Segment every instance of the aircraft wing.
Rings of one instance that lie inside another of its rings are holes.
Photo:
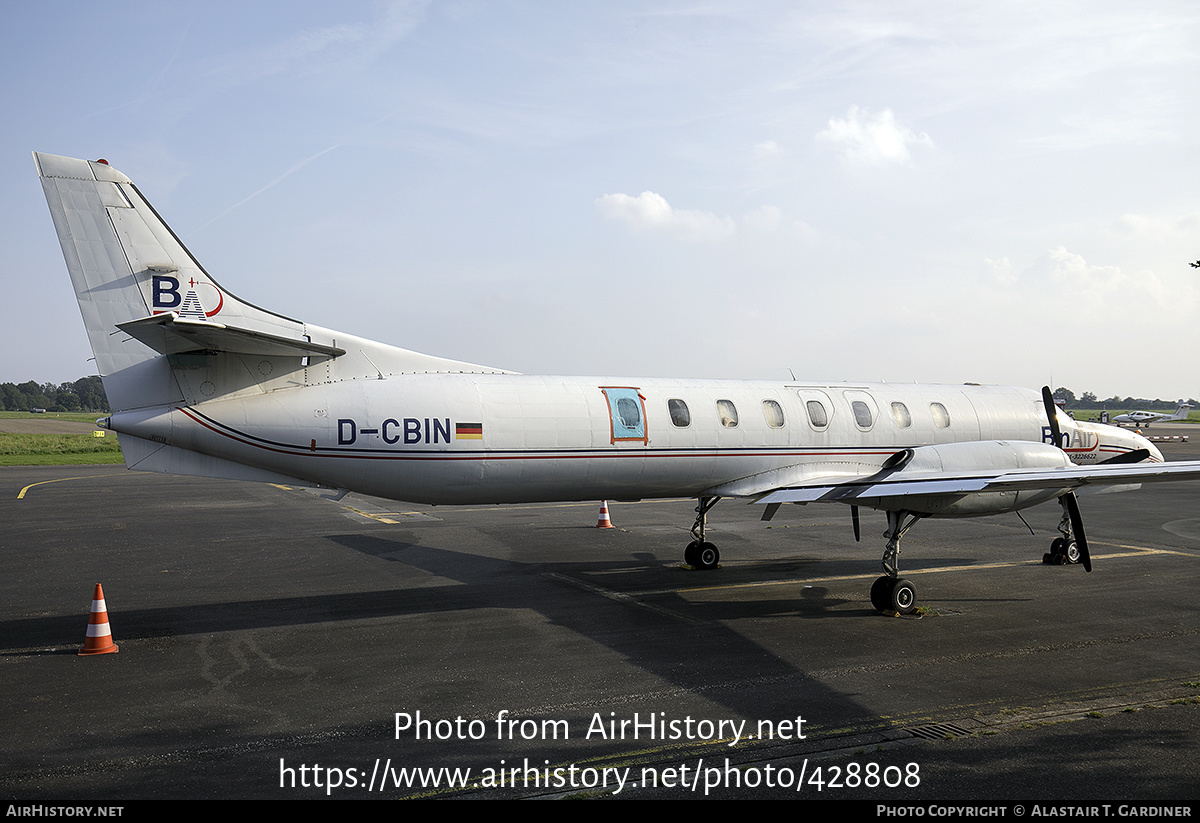
[[[962,472],[899,472],[887,477],[880,477],[880,472],[852,479],[813,478],[811,482],[775,489],[762,494],[752,502],[766,504],[820,502],[922,495],[962,495],[975,493],[1029,491],[1053,489],[1074,490],[1084,487],[1200,479],[1200,460],[1161,463],[1148,463],[999,470],[995,471],[977,470]]]

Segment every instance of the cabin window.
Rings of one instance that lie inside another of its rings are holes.
[[[829,419],[827,411],[825,407],[820,401],[814,400],[808,400],[806,403],[806,409],[810,423],[815,429],[825,429],[829,424]]]
[[[773,400],[764,400],[762,403],[763,410],[768,426],[772,428],[782,428],[785,423],[784,413],[779,403]]]
[[[738,416],[736,408],[733,402],[729,400],[722,399],[717,401],[718,416],[722,426],[728,428],[734,428],[738,426]]]
[[[892,402],[890,406],[893,420],[897,428],[910,428],[912,423],[911,415],[905,404],[901,402]]]
[[[641,417],[640,410],[637,403],[630,398],[626,397],[617,398],[617,411],[621,425],[628,429],[636,429],[640,427],[641,423]]]
[[[873,426],[872,412],[869,406],[864,401],[858,400],[851,401],[852,412],[857,426],[862,429],[869,429]]]
[[[668,399],[668,409],[671,421],[674,426],[680,428],[685,428],[690,426],[690,412],[685,401],[678,399]]]
[[[935,402],[930,404],[930,408],[935,427],[944,428],[949,427],[951,423],[949,414],[946,408],[943,404]]]

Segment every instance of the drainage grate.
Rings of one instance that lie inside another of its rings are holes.
[[[951,724],[933,724],[913,728],[905,729],[914,737],[930,740],[947,739],[962,736],[968,736],[972,733],[961,727]]]

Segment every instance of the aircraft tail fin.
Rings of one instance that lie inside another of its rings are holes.
[[[188,392],[172,372],[172,359],[187,353],[239,352],[243,354],[289,356],[298,361],[311,355],[336,356],[345,351],[333,344],[314,344],[303,323],[254,306],[233,296],[209,276],[127,176],[102,161],[89,161],[34,152],[34,158],[112,411],[181,402]]]
[[[101,160],[88,161],[35,152],[34,157],[112,412],[183,403],[192,404],[239,394],[270,391],[328,381],[424,372],[504,372],[499,369],[426,355],[312,325],[255,306],[227,292],[204,270],[128,177]]]

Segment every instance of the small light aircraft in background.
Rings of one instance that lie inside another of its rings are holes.
[[[112,412],[102,423],[118,434],[127,467],[138,470],[328,487],[418,503],[455,504],[688,497],[699,500],[685,561],[698,569],[717,568],[720,552],[706,537],[706,515],[722,497],[742,498],[762,505],[766,521],[785,503],[834,502],[849,506],[857,540],[860,506],[883,510],[888,520],[882,575],[871,588],[871,601],[880,611],[911,612],[916,604],[915,586],[899,575],[899,540],[921,518],[999,515],[1057,499],[1064,513],[1046,562],[1078,561],[1092,570],[1075,490],[1085,487],[1200,477],[1200,462],[1164,463],[1157,447],[1136,433],[1072,420],[1057,409],[1048,391],[980,385],[847,384],[644,378],[533,376],[417,353],[290,318],[245,302],[220,286],[197,262],[129,178],[106,163],[35,153],[34,157]]]
[[[1175,413],[1170,415],[1146,411],[1136,411],[1110,417],[1112,423],[1118,425],[1128,425],[1136,427],[1149,427],[1152,422],[1165,422],[1187,420],[1191,406],[1187,404],[1181,404]]]

